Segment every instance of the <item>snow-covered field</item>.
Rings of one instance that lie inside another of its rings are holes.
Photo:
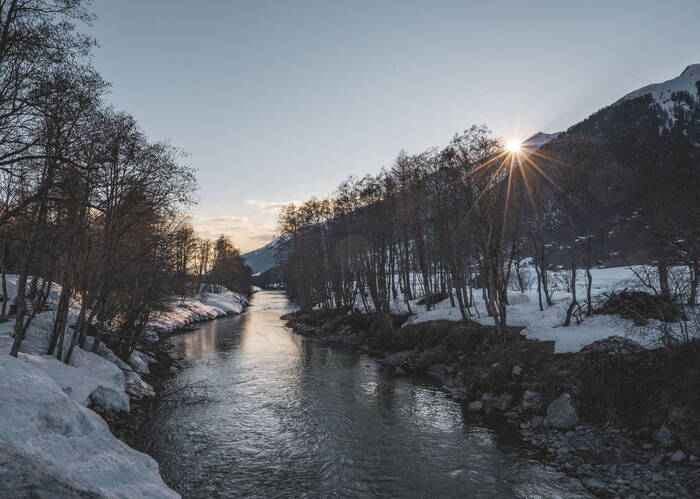
[[[135,351],[126,364],[105,346],[101,344],[98,354],[76,347],[69,365],[46,354],[55,311],[50,310],[35,315],[23,342],[18,359],[8,355],[14,338],[10,336],[14,326],[14,319],[0,325],[0,495],[7,490],[20,497],[36,494],[41,497],[96,495],[103,497],[145,498],[178,497],[161,479],[156,462],[151,458],[130,448],[111,434],[107,425],[89,406],[97,406],[108,410],[129,411],[129,395],[136,398],[153,394],[153,389],[141,379],[153,359],[145,353]],[[199,296],[173,300],[170,309],[152,320],[150,327],[170,331],[194,322],[241,312],[247,302],[245,298],[221,286]],[[48,301],[53,309],[60,293],[60,286],[54,285]],[[72,302],[69,326],[75,325],[79,304]],[[8,276],[9,297],[16,291],[17,276]],[[70,326],[66,341],[70,341]]]
[[[584,317],[580,324],[573,324],[567,327],[562,326],[563,318],[571,299],[571,294],[558,287],[553,294],[554,305],[540,312],[539,308],[537,290],[531,290],[524,293],[509,290],[509,304],[507,308],[507,322],[509,326],[524,327],[522,334],[531,339],[555,342],[555,353],[577,352],[596,341],[613,336],[629,337],[647,347],[658,347],[658,339],[653,334],[652,327],[636,327],[632,321],[613,315],[594,315],[590,317]],[[605,292],[633,287],[634,275],[631,269],[627,267],[592,269],[593,283],[592,295],[594,299]],[[461,320],[459,309],[451,307],[450,300],[446,299],[435,305],[433,309],[428,311],[425,306],[417,305],[415,300],[410,303],[413,314],[405,324],[437,320]],[[472,318],[477,322],[486,325],[493,325],[493,317],[488,317],[480,289],[475,294],[475,303],[480,316]],[[586,298],[585,278],[579,278],[577,288],[579,301]],[[406,312],[405,304],[399,302],[394,304],[396,312]],[[551,281],[556,282],[553,274]]]

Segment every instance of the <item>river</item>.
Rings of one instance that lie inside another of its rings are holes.
[[[252,305],[241,315],[204,323],[193,331],[173,336],[176,351],[185,356],[185,368],[165,384],[163,397],[138,437],[138,447],[158,460],[165,481],[185,497],[543,497],[587,497],[585,492],[570,489],[556,474],[529,457],[514,435],[491,429],[470,420],[461,405],[447,398],[429,379],[398,377],[374,359],[352,347],[325,344],[295,335],[279,317],[290,309],[284,293],[265,291],[254,294]]]

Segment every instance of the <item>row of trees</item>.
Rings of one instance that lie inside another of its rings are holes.
[[[428,308],[436,300],[448,298],[466,320],[479,313],[475,306],[474,293],[479,293],[498,331],[505,332],[509,285],[524,292],[532,280],[538,292],[540,310],[552,305],[552,269],[563,269],[571,299],[562,325],[593,313],[591,267],[624,251],[628,258],[625,264],[655,262],[654,292],[695,305],[700,274],[697,246],[700,209],[698,152],[687,136],[697,134],[697,120],[670,117],[647,96],[602,110],[540,149],[526,147],[519,152],[509,151],[484,127],[474,127],[456,136],[447,147],[414,154],[401,153],[390,169],[359,179],[351,176],[327,199],[312,199],[300,205],[286,206],[279,219],[279,230],[288,236],[283,268],[286,285],[302,311],[317,308],[347,312],[360,302],[365,310],[389,315],[392,303],[400,302],[411,313],[410,299],[424,295]],[[681,265],[686,268],[683,292],[675,294],[669,284],[669,268]],[[698,106],[698,99],[684,95],[684,102]],[[584,288],[585,298],[576,288]]]
[[[94,41],[76,32],[75,23],[90,22],[92,18],[80,0],[0,0],[0,266],[2,285],[2,321],[11,313],[16,316],[11,354],[16,356],[35,314],[45,309],[54,283],[61,283],[48,352],[68,362],[76,345],[97,350],[104,332],[109,330],[111,343],[121,355],[127,355],[139,340],[148,320],[175,291],[183,292],[194,274],[203,283],[209,274],[229,268],[236,257],[225,237],[215,242],[197,240],[181,211],[191,203],[196,184],[192,169],[182,165],[182,153],[168,144],[149,140],[129,114],[112,109],[103,99],[108,86],[90,65],[87,57]],[[78,318],[71,335],[68,326],[72,299],[79,298]],[[11,296],[6,275],[17,274],[16,296]]]
[[[476,314],[474,294],[478,288],[498,330],[504,331],[506,322],[507,288],[513,263],[521,260],[523,245],[520,220],[526,175],[517,154],[504,152],[502,145],[486,128],[475,126],[454,138],[446,148],[413,155],[401,153],[390,170],[383,170],[379,175],[347,179],[329,199],[312,199],[298,206],[290,205],[283,210],[279,222],[281,232],[289,235],[283,269],[288,288],[303,311],[319,306],[327,310],[353,310],[358,297],[366,309],[389,315],[392,302],[402,301],[410,312],[413,297],[424,296],[429,307],[438,295],[445,294],[466,320]],[[547,290],[546,273],[541,273],[540,288]]]

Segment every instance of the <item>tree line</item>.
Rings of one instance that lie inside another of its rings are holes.
[[[672,111],[675,119],[646,96],[603,109],[537,150],[525,144],[520,152],[509,151],[485,126],[475,126],[455,136],[447,146],[415,154],[400,153],[391,167],[361,178],[350,176],[327,199],[311,199],[299,205],[287,205],[279,217],[279,231],[287,236],[282,270],[287,288],[302,312],[317,309],[347,313],[356,309],[388,315],[396,302],[411,314],[411,300],[422,296],[429,310],[435,302],[448,299],[466,321],[478,314],[475,297],[478,293],[498,332],[505,332],[509,288],[521,291],[536,287],[540,310],[552,305],[554,277],[572,294],[562,322],[565,327],[593,313],[591,268],[606,261],[628,264],[653,263],[652,272],[643,283],[655,293],[695,306],[700,275],[698,254],[700,160],[697,148],[688,139],[698,133],[697,99],[683,94]]]
[[[520,260],[522,249],[520,218],[523,178],[515,155],[504,152],[502,143],[485,127],[475,126],[454,138],[446,148],[415,154],[400,153],[392,167],[362,178],[350,177],[327,199],[311,199],[303,204],[286,206],[279,217],[279,230],[288,236],[283,267],[286,286],[302,311],[320,307],[326,310],[352,311],[359,299],[366,311],[390,315],[392,302],[402,302],[411,313],[411,300],[424,295],[428,308],[443,293],[467,320],[475,315],[475,292],[481,292],[489,314],[500,331],[506,330],[507,287],[513,262]],[[546,289],[547,280],[543,272],[540,287]]]
[[[184,153],[166,143],[149,140],[130,114],[113,109],[104,99],[109,86],[89,63],[89,54],[96,41],[79,33],[76,26],[94,19],[81,0],[2,0],[0,6],[0,270],[1,289],[0,322],[15,316],[11,354],[16,356],[35,315],[46,309],[53,283],[61,284],[47,352],[68,363],[76,345],[96,351],[108,331],[110,343],[120,355],[127,356],[139,341],[150,318],[164,307],[170,295],[196,292],[213,279],[238,291],[247,291],[249,272],[229,239],[223,236],[214,242],[198,238],[183,211],[192,204],[196,183],[193,169],[183,164]],[[7,274],[17,274],[16,296],[10,296]],[[75,298],[79,304],[77,323],[68,325]]]

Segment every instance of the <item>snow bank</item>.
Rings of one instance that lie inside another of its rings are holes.
[[[22,497],[31,495],[44,497],[98,495],[102,497],[130,497],[159,498],[178,497],[161,479],[157,463],[150,457],[134,450],[113,436],[102,418],[75,400],[83,396],[72,391],[68,394],[56,379],[63,380],[76,376],[71,367],[52,359],[23,355],[21,360],[2,353],[0,357],[0,393],[2,400],[0,407],[0,481],[4,490]]]
[[[49,310],[36,314],[28,328],[17,359],[8,355],[13,342],[14,319],[0,324],[0,490],[12,490],[17,496],[68,497],[80,496],[161,498],[178,496],[164,484],[159,474],[157,463],[151,458],[132,449],[111,435],[106,423],[87,406],[96,406],[113,411],[129,411],[129,396],[137,398],[155,395],[152,387],[142,380],[141,375],[148,374],[153,358],[141,352],[133,352],[127,363],[118,358],[106,345],[101,343],[96,353],[89,351],[94,339],[88,336],[86,350],[76,346],[69,365],[46,354],[55,317],[55,307],[62,288],[58,285],[52,285],[47,303]],[[170,310],[151,320],[150,328],[170,330],[195,322],[241,312],[247,299],[221,286],[195,297],[173,300]],[[64,352],[68,347],[79,310],[80,302],[72,301],[70,309]],[[16,296],[17,276],[7,275],[8,296]]]
[[[522,293],[515,291],[509,291],[509,304],[507,308],[507,325],[524,328],[522,334],[531,339],[555,342],[555,353],[577,352],[593,342],[613,336],[629,337],[649,348],[659,345],[648,328],[638,327],[631,321],[618,316],[606,315],[595,315],[591,317],[584,317],[582,323],[564,327],[562,323],[572,295],[563,290],[561,285],[556,285],[556,279],[552,279],[554,305],[540,312],[537,292],[533,290]],[[631,269],[626,267],[603,269],[592,269],[593,282],[592,297],[596,297],[607,291],[629,287],[634,275]],[[459,310],[446,299],[435,305],[434,309],[428,311],[424,305],[417,305],[417,299],[410,302],[411,310],[414,314],[405,323],[410,324],[436,320],[462,320]],[[483,325],[493,325],[493,318],[486,315],[486,308],[480,290],[475,290],[474,294],[478,316],[471,319]],[[580,279],[577,286],[578,299],[585,296],[585,281]],[[404,303],[395,303],[394,312],[405,313],[407,310]]]
[[[100,348],[100,355],[76,347],[71,358],[70,366],[53,357],[46,355],[51,328],[53,324],[53,312],[47,311],[36,315],[27,331],[26,336],[20,347],[21,359],[42,371],[63,389],[75,401],[85,406],[96,404],[107,410],[129,411],[129,398],[126,392],[127,382],[123,368],[130,369],[128,365],[121,366],[115,362],[116,356],[106,347]],[[12,320],[0,325],[0,354],[9,354],[14,338],[10,337],[16,321]],[[90,395],[99,390],[100,395],[91,399]],[[67,334],[66,345],[70,340],[70,334]],[[0,417],[4,411],[0,406]]]
[[[162,331],[170,331],[187,326],[194,323],[217,318],[232,314],[240,314],[249,302],[245,297],[222,286],[211,286],[202,293],[194,297],[184,297],[172,300],[169,310],[160,314],[148,323],[151,328]]]

